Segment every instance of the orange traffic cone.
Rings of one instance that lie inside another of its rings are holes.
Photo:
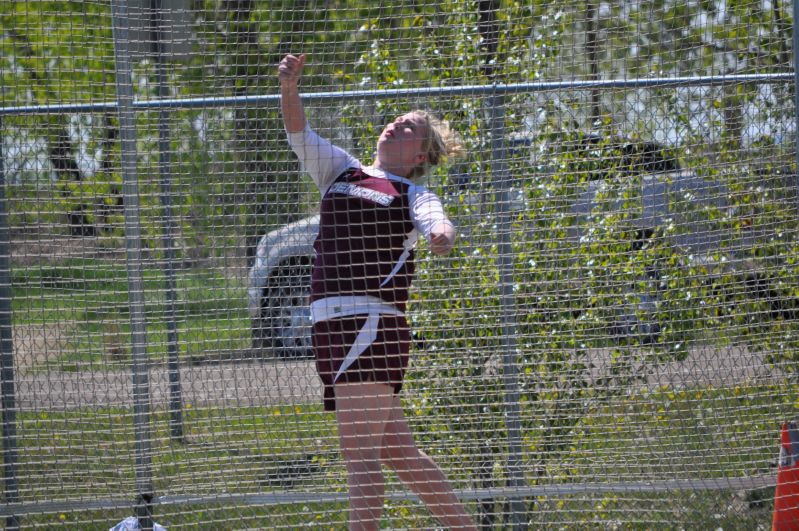
[[[796,422],[791,421],[783,424],[781,435],[781,441],[779,463],[776,488],[772,531],[799,531],[799,429]]]

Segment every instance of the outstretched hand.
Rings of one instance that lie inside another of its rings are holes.
[[[305,54],[301,54],[298,56],[288,54],[280,61],[278,68],[278,76],[281,83],[288,83],[296,85],[301,77],[306,58]]]

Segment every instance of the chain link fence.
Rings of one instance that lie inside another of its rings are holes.
[[[443,467],[482,528],[770,528],[780,424],[795,416],[799,296],[793,4],[744,0],[715,4],[670,1],[424,2],[161,0],[62,2],[1,0],[0,5],[0,149],[0,343],[5,527],[106,529],[132,515],[146,528],[343,528],[346,524],[346,483],[333,416],[324,412],[310,345],[309,287],[319,196],[288,147],[280,118],[276,65],[285,52],[308,54],[302,90],[311,125],[322,135],[368,161],[382,125],[413,108],[430,109],[458,129],[469,151],[429,179],[459,229],[456,251],[437,259],[421,243],[409,317],[416,334],[403,402],[419,444]],[[385,521],[391,528],[435,528],[427,511],[390,476]]]

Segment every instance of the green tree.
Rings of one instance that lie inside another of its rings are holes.
[[[113,54],[109,13],[104,6],[85,2],[11,2],[0,5],[0,19],[4,28],[0,58],[0,71],[2,75],[2,101],[5,106],[27,106],[63,103],[84,103],[114,100]],[[27,119],[21,117],[5,121],[13,140],[23,150],[31,143],[29,134],[32,122],[43,137],[47,168],[57,176],[58,206],[52,209],[37,205],[33,210],[60,214],[64,219],[49,219],[50,224],[66,222],[72,235],[92,235],[111,228],[114,221],[114,210],[121,200],[118,185],[120,178],[113,169],[112,145],[116,136],[114,121],[109,115],[101,115],[95,120],[83,120],[79,117],[65,113],[54,113]],[[83,154],[94,149],[102,149],[104,156],[92,173],[78,164]],[[19,185],[36,188],[47,185],[46,173],[33,173]],[[82,130],[90,130],[88,136],[81,136]]]

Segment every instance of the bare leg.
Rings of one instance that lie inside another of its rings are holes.
[[[393,396],[393,402],[382,442],[381,459],[398,474],[399,479],[418,496],[438,520],[449,529],[468,530],[477,530],[476,525],[454,492],[444,474],[432,459],[417,447],[406,421],[399,397]]]
[[[393,406],[393,388],[385,384],[370,382],[363,383],[339,384],[335,385],[336,403],[336,413],[341,451],[347,467],[349,495],[349,527],[351,531],[370,530],[377,530],[382,516],[385,488],[380,459],[383,434]]]

